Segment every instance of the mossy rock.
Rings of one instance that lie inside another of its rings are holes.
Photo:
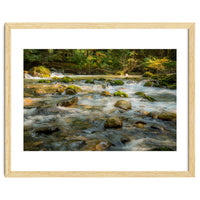
[[[146,95],[142,98],[144,98],[152,102],[156,101],[157,100],[152,97]]]
[[[156,101],[156,99],[154,99],[154,98],[149,96],[142,92],[136,92],[135,95],[139,96],[152,102]]]
[[[75,90],[71,89],[67,88],[69,89],[66,89],[65,93],[68,95],[76,95],[77,93]]]
[[[98,81],[105,81],[107,79],[103,78],[99,78]]]
[[[43,77],[41,78],[46,77],[50,77],[51,75],[51,71],[47,68],[43,66],[37,66],[35,67],[34,67],[29,70],[29,74],[34,77]]]
[[[112,118],[108,118],[105,123],[104,126],[106,128],[121,128],[123,123],[122,124],[122,120],[117,117],[110,117]]]
[[[114,96],[118,96],[128,98],[128,95],[126,93],[119,91],[118,91],[114,93]]]
[[[66,100],[64,100],[59,103],[58,102],[58,106],[64,107],[68,107],[71,106],[76,105],[78,101],[78,97],[73,97],[71,98],[70,98]]]
[[[51,83],[51,80],[48,80],[42,79],[37,82],[39,83]]]
[[[94,80],[88,79],[84,82],[86,83],[93,84],[95,83]]]
[[[149,87],[153,86],[153,82],[149,81],[145,83],[144,86],[145,87]]]
[[[158,119],[165,121],[176,121],[176,113],[169,112],[166,112],[162,113],[158,115]]]
[[[109,81],[111,85],[115,86],[116,85],[124,85],[124,82],[121,80],[111,80]]]
[[[135,95],[142,96],[144,96],[146,94],[142,92],[136,92]]]
[[[154,75],[150,72],[145,72],[143,75],[143,77],[150,77]]]
[[[82,91],[83,90],[79,87],[74,85],[71,85],[66,88],[67,89],[71,89],[75,91],[77,93]]]
[[[73,79],[69,77],[65,76],[67,77],[63,77],[61,80],[61,82],[66,83],[74,82],[73,81]]]
[[[94,80],[88,79],[84,82],[87,83],[94,84]]]
[[[46,80],[42,79],[37,82],[39,83],[46,83]]]
[[[120,100],[116,102],[114,106],[117,107],[121,108],[125,110],[128,110],[132,108],[132,106],[131,102],[123,100]]]

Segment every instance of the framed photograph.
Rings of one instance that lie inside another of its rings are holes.
[[[195,177],[195,143],[194,132],[195,110],[195,51],[195,23],[190,23],[5,23],[5,177],[12,177]]]

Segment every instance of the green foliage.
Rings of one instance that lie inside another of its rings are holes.
[[[176,89],[176,84],[172,84],[174,85],[171,85],[167,88],[172,89]]]
[[[159,75],[153,75],[152,74],[151,79],[153,79],[157,80],[159,77]]]
[[[146,87],[150,87],[154,84],[150,81],[147,82],[143,85]]]
[[[175,72],[176,70],[176,61],[171,60],[166,57],[161,58],[153,57],[147,57],[145,58],[143,63],[145,67],[149,70],[154,73],[163,73],[167,72],[167,71],[171,73],[171,72]]]
[[[176,84],[176,74],[171,74],[173,75],[162,75],[158,80],[160,86],[173,86],[171,85],[175,86]]]
[[[74,82],[73,81],[73,79],[69,77],[65,76],[67,77],[63,77],[61,80],[61,82],[66,83]]]
[[[124,75],[125,73],[132,74],[142,74],[146,71],[153,73],[176,73],[176,49],[24,49],[24,62],[25,70],[29,70],[31,68],[35,66],[45,66],[49,68],[62,69],[67,73],[82,74],[111,74]]]
[[[126,93],[119,91],[118,91],[114,93],[114,96],[118,96],[128,98],[128,95]]]
[[[84,82],[86,83],[93,84],[95,83],[94,80],[88,79]]]
[[[150,77],[154,75],[150,72],[145,72],[143,75],[143,77]]]

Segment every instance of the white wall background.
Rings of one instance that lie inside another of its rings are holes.
[[[200,73],[199,64],[200,66],[200,43],[199,45],[200,25],[199,0],[170,0],[166,1],[156,0],[103,0],[99,1],[89,0],[58,0],[54,1],[48,0],[36,0],[32,1],[22,0],[2,0],[0,3],[0,38],[1,44],[0,51],[1,81],[0,94],[1,98],[0,133],[0,199],[5,200],[11,200],[15,199],[26,200],[36,200],[70,199],[93,199],[97,200],[101,199],[138,199],[142,200],[151,199],[156,200],[183,199],[200,200],[200,138],[199,134],[200,130],[200,80],[198,76]],[[4,81],[4,22],[195,22],[196,24],[196,178],[111,178],[74,178],[4,178],[4,132],[3,127],[4,121],[3,111],[4,107],[3,103]]]

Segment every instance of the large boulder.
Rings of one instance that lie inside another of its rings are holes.
[[[71,106],[76,105],[78,101],[78,97],[73,97],[71,98],[70,98],[59,103],[58,102],[58,106],[64,107],[68,107]]]
[[[110,117],[112,118],[108,118],[105,123],[104,126],[106,128],[121,128],[123,123],[122,124],[122,120],[117,117]]]
[[[166,112],[162,113],[158,115],[158,119],[165,121],[176,121],[176,113],[169,112]]]
[[[43,66],[36,66],[38,67],[34,67],[29,70],[29,74],[33,76],[34,77],[50,77],[51,75],[51,71],[47,68]]]
[[[114,106],[117,107],[121,108],[125,110],[131,109],[132,108],[132,104],[129,102],[125,100],[120,100],[116,102]]]

